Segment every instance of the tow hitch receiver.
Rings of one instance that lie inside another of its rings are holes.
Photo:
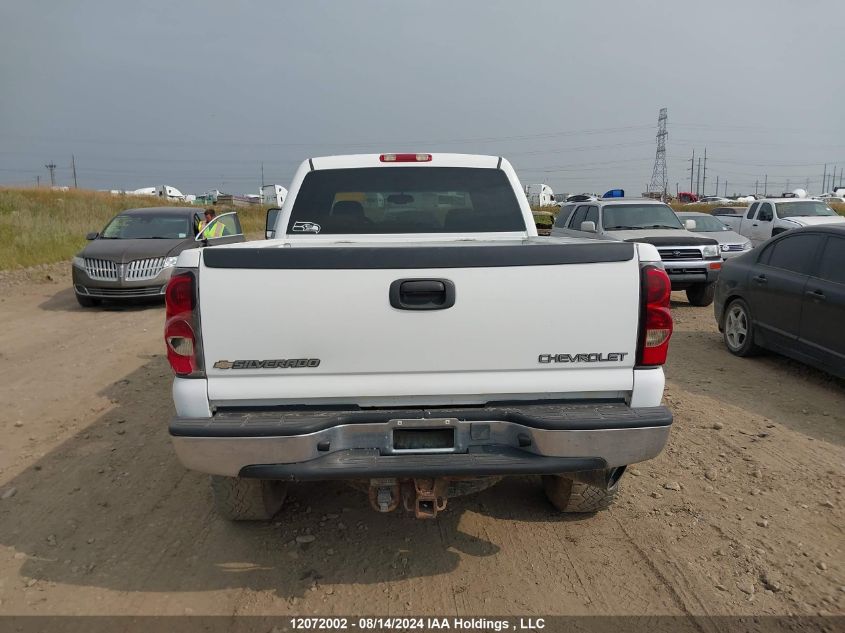
[[[438,512],[444,510],[447,504],[448,479],[443,478],[435,479],[414,479],[403,488],[403,503],[406,510],[413,511],[417,519],[435,519]]]
[[[394,478],[375,478],[369,480],[368,495],[371,506],[377,511],[383,513],[391,512],[397,509],[401,498],[404,508],[408,511],[414,513],[416,518],[423,519],[434,519],[446,506],[449,487],[449,480],[445,478],[398,479]]]

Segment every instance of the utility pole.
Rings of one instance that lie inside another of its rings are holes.
[[[695,190],[696,196],[700,196],[701,191],[700,190],[700,182],[701,182],[700,178],[701,174],[701,157],[698,158],[697,165],[696,182],[696,186]]]
[[[690,170],[690,186],[689,191],[693,193],[693,180],[695,169],[695,152],[693,148],[692,154]]]
[[[264,170],[263,160],[261,163],[261,182],[262,190],[265,185]]]
[[[702,182],[701,186],[702,192],[706,192],[706,169],[707,151],[705,146],[704,155],[704,159],[702,173]]]
[[[826,191],[827,170],[827,166],[825,163],[824,167],[822,185],[822,189],[821,193],[825,193]]]
[[[75,157],[72,153],[72,171],[74,184],[74,188],[78,188],[77,176],[75,162]]]
[[[715,195],[718,196],[719,190],[719,177],[717,174],[716,180]]]
[[[51,162],[51,163],[45,165],[45,168],[49,171],[51,184],[51,187],[55,186],[55,177],[54,173],[56,168],[55,164]]]
[[[36,177],[36,186],[39,187],[40,187],[40,177],[38,174]]]
[[[755,196],[758,195],[759,179],[755,181]]]
[[[728,184],[727,180],[725,180],[724,185],[724,197],[728,198],[727,197]]]

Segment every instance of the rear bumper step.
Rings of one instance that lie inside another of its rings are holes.
[[[664,407],[631,409],[623,404],[598,404],[594,403],[451,409],[352,411],[301,411],[227,412],[208,419],[174,419],[169,427],[176,453],[187,468],[212,474],[279,479],[332,479],[407,476],[430,477],[466,475],[537,474],[622,466],[656,457],[667,441],[672,421],[671,412]]]
[[[607,466],[603,459],[595,458],[551,457],[538,455],[511,447],[497,446],[485,446],[480,450],[462,454],[380,455],[377,449],[361,449],[340,451],[305,462],[289,464],[276,464],[245,466],[239,473],[239,477],[298,481],[348,479],[360,479],[390,477],[403,478],[423,475],[427,477],[512,475],[525,474],[545,474],[603,469]]]

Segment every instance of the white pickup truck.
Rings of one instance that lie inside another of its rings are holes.
[[[747,210],[739,209],[740,213],[734,214],[723,212],[713,214],[735,232],[751,240],[752,246],[757,247],[773,236],[788,230],[801,227],[845,222],[845,217],[839,215],[825,202],[811,199],[791,198],[766,198],[752,203]]]
[[[446,154],[379,154],[314,158],[300,165],[279,215],[268,218],[276,239],[183,252],[167,290],[165,337],[168,359],[176,375],[172,389],[176,413],[168,428],[177,454],[186,467],[210,474],[217,511],[231,519],[267,519],[280,509],[290,480],[347,480],[365,490],[374,509],[387,513],[402,505],[421,518],[434,517],[451,496],[483,489],[506,475],[542,475],[549,500],[561,511],[592,512],[610,505],[626,465],[656,457],[667,440],[673,415],[662,403],[664,363],[673,326],[669,308],[670,284],[655,246],[648,244],[537,236],[530,209],[511,164],[499,157]]]

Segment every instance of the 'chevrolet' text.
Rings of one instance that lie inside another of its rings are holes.
[[[561,363],[590,363],[613,362],[623,362],[628,353],[626,352],[614,352],[610,353],[589,353],[567,354],[540,354],[537,361],[542,364]]]

